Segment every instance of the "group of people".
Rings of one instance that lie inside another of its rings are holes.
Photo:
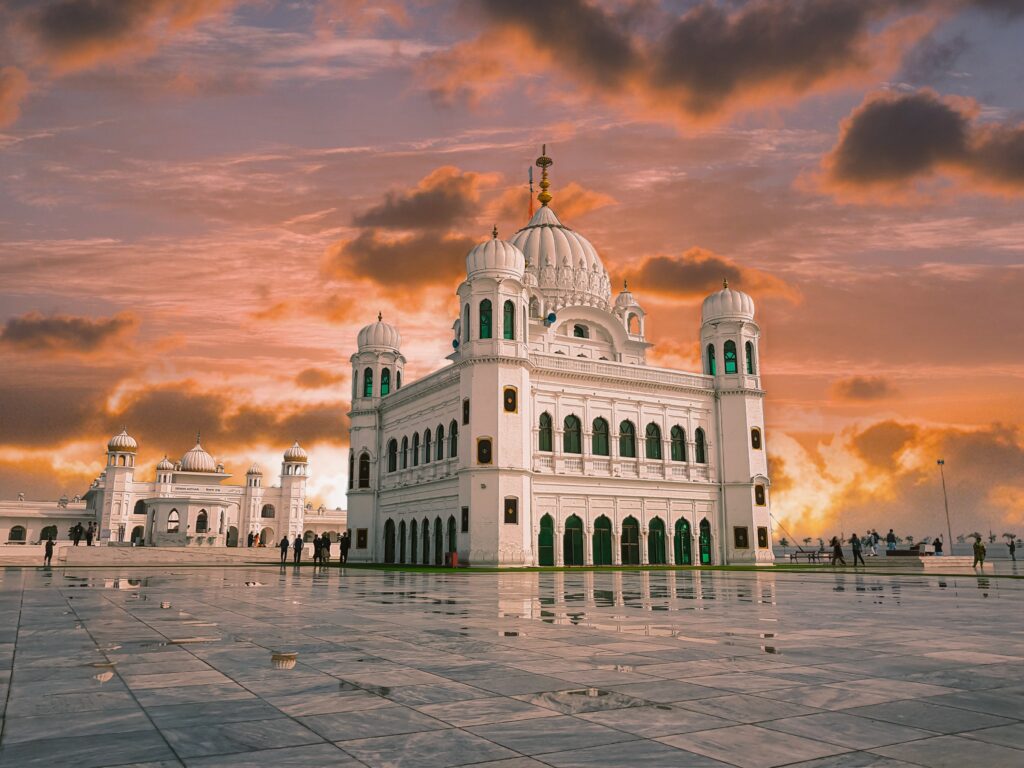
[[[296,535],[294,541],[290,542],[287,536],[283,537],[279,544],[282,565],[287,562],[289,550],[292,550],[292,563],[300,564],[305,543],[300,535]],[[313,562],[326,565],[330,560],[332,543],[327,533],[323,535],[315,535],[312,541],[313,549]],[[340,564],[345,564],[351,545],[350,533],[347,531],[338,538]]]
[[[74,546],[78,546],[83,538],[85,538],[87,546],[92,546],[96,533],[96,529],[94,523],[90,521],[87,528],[83,527],[82,523],[78,522],[69,529],[69,537],[72,541]]]

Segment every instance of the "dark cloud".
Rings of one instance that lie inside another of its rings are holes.
[[[29,91],[29,82],[25,74],[21,69],[11,66],[0,67],[0,128],[13,123],[20,115],[21,103]]]
[[[108,318],[93,318],[63,315],[46,316],[33,312],[22,316],[8,319],[0,333],[0,344],[26,351],[90,354],[105,349],[114,342],[120,340],[138,326],[138,319],[130,313],[124,312]]]
[[[298,386],[308,389],[317,389],[326,387],[337,384],[345,380],[345,376],[320,368],[307,368],[296,375],[295,381]]]
[[[904,57],[898,79],[904,81],[917,84],[924,84],[940,78],[947,73],[970,47],[966,37],[962,32],[946,39],[940,39],[932,34],[921,39]]]
[[[678,256],[656,256],[645,258],[637,269],[627,272],[625,276],[632,287],[647,293],[659,294],[679,298],[700,298],[722,287],[723,280],[728,280],[731,286],[764,296],[771,294],[793,298],[796,292],[780,279],[755,269],[742,266],[728,258],[701,248],[692,248]]]
[[[885,421],[873,425],[855,435],[852,440],[852,446],[861,458],[870,465],[882,469],[891,468],[900,453],[913,443],[919,431],[915,425],[905,424],[893,421]]]
[[[858,401],[869,401],[885,399],[896,395],[897,391],[885,378],[870,376],[854,376],[838,380],[832,384],[832,394],[836,399]]]
[[[1019,194],[1024,191],[1024,124],[1010,125],[980,123],[977,118],[978,106],[967,99],[940,96],[928,88],[907,94],[883,93],[870,96],[844,121],[838,142],[823,162],[825,170],[825,185],[840,193],[885,188],[898,194],[908,191],[915,183],[943,173],[966,181],[968,186],[983,191],[994,189],[1006,193]]]
[[[478,174],[461,171],[455,167],[446,166],[435,170],[411,190],[387,193],[383,202],[354,217],[352,223],[362,227],[375,227],[397,229],[445,229],[465,218],[470,214],[478,198],[477,188],[480,178]]]
[[[85,384],[60,385],[41,385],[37,382],[32,386],[11,384],[0,386],[0,443],[13,446],[38,447],[76,440],[99,429],[99,416],[103,413],[106,389]]]
[[[391,238],[374,229],[367,229],[353,239],[342,241],[329,248],[323,267],[328,276],[343,278],[364,278],[383,286],[407,288],[450,282],[465,273],[465,256],[476,242],[471,238],[461,235],[424,232],[405,237]]]

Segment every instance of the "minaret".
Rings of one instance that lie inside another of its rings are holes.
[[[291,447],[284,452],[281,473],[281,509],[278,514],[284,518],[282,528],[278,535],[282,535],[286,530],[290,539],[303,534],[304,515],[307,480],[309,475],[308,454],[296,440]]]
[[[128,526],[131,521],[133,502],[132,494],[135,462],[138,445],[135,439],[123,428],[121,432],[110,439],[107,448],[107,464],[105,470],[105,486],[102,506],[97,521],[99,529],[96,533],[96,537],[101,543],[122,540],[127,534]]]
[[[263,524],[262,512],[264,493],[262,469],[258,463],[253,463],[247,471],[246,476],[246,485],[243,492],[243,499],[240,506],[239,535],[238,546],[246,546],[249,534],[257,534],[262,530]],[[274,533],[278,541],[287,531],[283,529]],[[267,542],[268,547],[278,542]],[[286,513],[282,508],[281,515]]]
[[[764,392],[761,387],[758,348],[760,330],[754,319],[755,307],[750,295],[729,288],[727,281],[723,281],[723,289],[705,298],[702,307],[701,346],[705,374],[713,377],[716,400],[715,422],[708,448],[708,461],[718,461],[721,508],[719,538],[715,550],[727,563],[746,562],[769,564],[774,561],[770,532],[770,498],[763,411]]]

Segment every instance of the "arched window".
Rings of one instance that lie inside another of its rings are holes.
[[[747,341],[745,344],[745,357],[746,373],[751,375],[755,374],[756,369],[754,357],[754,348],[751,341]]]
[[[703,464],[707,464],[706,449],[706,442],[704,430],[701,428],[697,428],[695,432],[695,459],[696,463]]]
[[[207,533],[209,529],[209,525],[208,514],[206,510],[200,510],[197,516],[195,529],[196,533]]]
[[[25,542],[27,533],[26,528],[17,524],[10,529],[9,534],[8,541],[13,542]]]
[[[762,448],[762,440],[761,429],[754,427],[751,431],[751,445],[752,449],[759,450]]]
[[[582,453],[581,446],[581,423],[578,417],[574,415],[569,415],[564,419],[563,450],[564,453],[578,454]]]
[[[462,325],[463,339],[464,342],[468,342],[470,338],[470,308],[468,304],[464,307],[464,317]]]
[[[619,429],[619,452],[620,456],[628,458],[636,458],[636,439],[635,426],[628,420],[621,423]]]
[[[134,506],[133,511],[133,515],[146,515],[146,509],[144,501],[138,500]]]
[[[397,440],[392,439],[388,441],[387,454],[387,464],[389,473],[397,471],[398,465],[398,445]]]
[[[709,343],[706,349],[706,373],[710,375],[716,375],[717,371],[716,367],[715,352],[714,345]]]
[[[167,533],[177,533],[180,529],[180,515],[176,509],[172,509],[169,513],[167,521]]]
[[[609,423],[604,419],[599,417],[593,420],[592,429],[592,454],[600,456],[608,456],[610,452],[609,439]]]
[[[627,318],[627,332],[632,335],[639,335],[640,331],[640,326],[639,317],[635,314],[630,314]]]
[[[724,362],[726,374],[734,374],[738,372],[738,364],[736,344],[733,340],[727,340],[724,345]]]
[[[541,414],[539,421],[539,438],[538,451],[549,452],[553,451],[552,426],[552,421],[551,416],[545,412]]]
[[[429,428],[425,430],[423,440],[423,457],[424,463],[429,463],[432,458],[432,434]]]
[[[407,436],[403,436],[401,444],[401,468],[404,469],[408,468],[409,441]]]
[[[661,460],[662,456],[662,444],[660,427],[653,422],[647,425],[645,432],[645,454],[647,459]]]
[[[677,425],[672,427],[670,432],[671,442],[671,461],[682,462],[687,461],[687,451],[685,430]]]
[[[261,518],[269,519],[273,519],[275,516],[275,508],[270,504],[264,504],[261,510]]]
[[[390,392],[391,378],[390,369],[388,368],[383,368],[381,375],[380,392],[381,396],[387,396]]]
[[[755,504],[759,506],[766,506],[766,495],[765,486],[759,484],[754,487]]]
[[[58,528],[54,524],[43,528],[40,533],[40,541],[44,542],[50,539],[55,541],[58,537]],[[141,526],[136,528],[136,530],[141,530]]]
[[[458,424],[456,420],[452,420],[449,426],[449,433],[448,437],[449,443],[449,457],[454,458],[458,456]]]
[[[412,464],[414,467],[419,465],[420,457],[420,438],[419,433],[414,433],[412,440],[411,454]]]
[[[479,321],[480,328],[479,339],[488,339],[492,338],[492,305],[490,300],[485,299],[480,302],[479,309],[480,316]]]
[[[348,488],[352,489],[354,485],[354,455],[350,449],[348,464]]]
[[[503,313],[503,338],[507,340],[514,340],[516,337],[515,330],[515,304],[510,300],[506,300],[504,304]]]
[[[439,461],[443,460],[444,456],[444,430],[442,425],[438,425],[435,432],[436,450],[436,459]]]
[[[396,369],[396,382],[395,387],[396,391],[401,388],[402,384],[402,376],[401,371]]]
[[[539,300],[535,297],[531,297],[529,305],[529,311],[530,317],[535,318],[540,318],[541,315],[540,310],[540,305]]]
[[[363,382],[363,397],[373,397],[373,372],[371,368],[367,367],[364,371]]]
[[[577,324],[573,326],[573,336],[577,338],[589,338],[589,329],[585,325]]]
[[[370,456],[365,452],[360,455],[359,461],[358,478],[358,488],[370,488]]]

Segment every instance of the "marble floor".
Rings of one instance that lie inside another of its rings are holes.
[[[300,568],[170,568],[160,569],[0,569],[0,764],[3,768],[132,766],[492,766],[496,768],[619,766],[890,768],[913,766],[1024,766],[1024,581],[997,578],[729,572],[671,572],[458,574]]]

